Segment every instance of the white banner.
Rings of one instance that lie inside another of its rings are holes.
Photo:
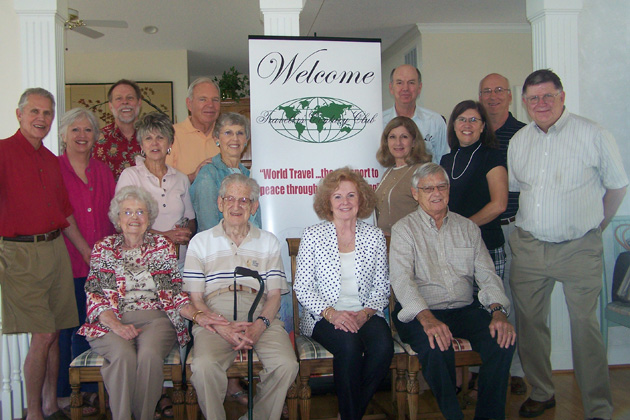
[[[382,131],[381,64],[381,45],[379,40],[284,37],[252,37],[249,42],[252,140],[252,176],[261,186],[261,206],[263,227],[277,235],[286,249],[285,238],[300,237],[303,228],[319,221],[313,209],[313,198],[318,182],[330,171],[347,165],[363,175],[367,182],[376,188],[382,174],[382,169],[375,157]]]

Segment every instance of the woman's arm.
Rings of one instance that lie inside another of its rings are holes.
[[[508,196],[508,176],[506,168],[502,166],[496,166],[486,174],[487,181],[490,194],[490,202],[487,204],[480,210],[469,218],[472,221],[479,226],[482,226],[494,220],[504,212],[507,206]]]
[[[390,293],[390,287],[387,249],[386,240],[381,231],[376,238],[376,246],[368,248],[375,253],[370,257],[374,259],[373,280],[372,278],[371,288],[368,299],[365,306],[371,314],[381,310],[388,306]],[[368,267],[361,269],[370,269]]]
[[[299,301],[302,306],[312,313],[319,315],[330,305],[321,297],[318,287],[318,279],[316,279],[316,261],[318,258],[315,251],[316,235],[309,227],[305,231],[301,240],[297,258],[297,267],[294,282],[294,290]]]
[[[196,213],[197,225],[200,232],[212,228],[220,221],[220,217],[217,202],[220,182],[215,179],[218,175],[215,167],[210,164],[206,164],[200,171],[196,178],[190,191],[193,207]]]

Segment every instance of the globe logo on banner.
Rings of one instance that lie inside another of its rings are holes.
[[[362,131],[370,121],[365,112],[356,105],[343,99],[324,97],[305,97],[288,101],[276,107],[273,111],[264,113],[258,122],[267,122],[279,134],[285,137],[296,141],[310,143],[327,143],[343,141],[356,135]]]

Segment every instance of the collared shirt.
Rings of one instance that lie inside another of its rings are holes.
[[[191,292],[204,292],[204,298],[213,292],[234,284],[234,270],[238,265],[258,272],[265,283],[265,294],[272,290],[280,289],[282,294],[289,292],[280,252],[280,245],[278,239],[271,233],[257,228],[249,223],[250,231],[238,247],[228,236],[223,229],[223,223],[219,223],[215,228],[201,232],[194,236],[189,245],[184,268],[184,290]],[[257,279],[250,277],[237,277],[237,283],[257,290],[261,287]]]
[[[110,202],[114,195],[115,183],[109,167],[102,162],[91,158],[86,169],[86,175],[88,182],[86,183],[76,174],[65,152],[59,159],[61,172],[69,197],[77,227],[91,249],[98,240],[114,233],[114,228],[108,216]],[[74,278],[87,277],[89,268],[81,255],[68,238],[64,236],[71,262]]]
[[[499,144],[499,149],[503,156],[505,162],[507,162],[507,157],[509,142],[516,132],[526,125],[526,124],[515,119],[510,111],[508,117],[502,126],[494,132]],[[506,219],[516,215],[518,208],[519,192],[509,192],[508,197],[508,202],[505,212],[498,218],[502,219]]]
[[[144,162],[144,158],[136,156],[136,166],[130,167],[123,171],[116,186],[116,192],[126,186],[132,185],[144,188],[157,201],[159,213],[151,228],[163,232],[173,229],[178,221],[183,217],[190,219],[196,219],[189,191],[190,185],[188,177],[179,171],[167,165],[167,173],[162,177],[161,184],[159,179],[149,171]],[[183,267],[186,251],[186,247],[182,244],[179,249],[180,263]]]
[[[412,119],[418,127],[425,141],[426,152],[432,155],[432,162],[439,164],[443,155],[448,154],[450,150],[447,142],[446,133],[446,124],[441,115],[428,109],[416,106],[415,113]],[[384,128],[396,115],[395,106],[391,108],[383,111],[383,122]]]
[[[545,133],[533,122],[515,134],[510,143],[508,154],[509,186],[511,191],[520,191],[519,209],[516,218],[516,225],[530,233],[539,240],[556,243],[580,238],[589,231],[599,226],[603,218],[603,197],[607,189],[618,189],[627,185],[628,181],[614,137],[609,132],[590,120],[570,113],[565,109],[556,123]]]
[[[116,181],[117,181],[124,169],[134,165],[134,158],[141,153],[141,149],[136,137],[135,131],[132,138],[129,141],[115,124],[111,124],[104,126],[101,130],[103,137],[98,140],[95,145],[92,152],[92,156],[108,165],[112,172]]]
[[[211,158],[219,154],[221,149],[216,145],[216,141],[212,136],[212,132],[207,136],[200,130],[196,128],[192,125],[191,116],[183,121],[174,125],[175,134],[171,152],[166,159],[167,164],[186,174],[194,173],[199,164],[203,161]]]
[[[0,236],[12,237],[22,235],[35,235],[42,234],[69,226],[67,219],[73,212],[62,177],[57,157],[42,145],[37,150],[18,130],[13,136],[0,141]]]
[[[502,304],[509,312],[509,301],[506,297],[501,279],[496,275],[493,262],[482,240],[479,228],[469,219],[449,211],[443,221],[442,227],[438,229],[433,219],[419,207],[416,211],[403,218],[393,226],[390,247],[390,281],[395,294],[402,307],[398,317],[401,322],[409,322],[415,318],[417,314],[426,309],[435,310],[460,308],[473,303],[473,282],[476,281],[480,288],[478,297],[481,304],[487,308],[494,303]]]

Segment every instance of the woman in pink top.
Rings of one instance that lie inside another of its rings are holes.
[[[60,124],[60,133],[65,149],[63,155],[59,156],[60,168],[79,230],[91,249],[98,240],[114,233],[114,228],[108,217],[109,204],[114,194],[115,182],[111,171],[106,164],[91,157],[91,150],[99,135],[98,121],[90,111],[84,108],[74,108],[63,115]],[[76,334],[78,327],[61,331],[59,340],[60,354],[60,365],[57,392],[61,407],[69,407],[70,386],[68,379],[68,368],[72,359],[90,348],[84,337]],[[83,257],[67,238],[64,238],[71,260],[80,325],[84,323],[86,318],[86,296],[84,288],[89,269]],[[84,415],[94,414],[95,408],[84,405]],[[96,392],[96,386],[84,387],[84,391]]]

